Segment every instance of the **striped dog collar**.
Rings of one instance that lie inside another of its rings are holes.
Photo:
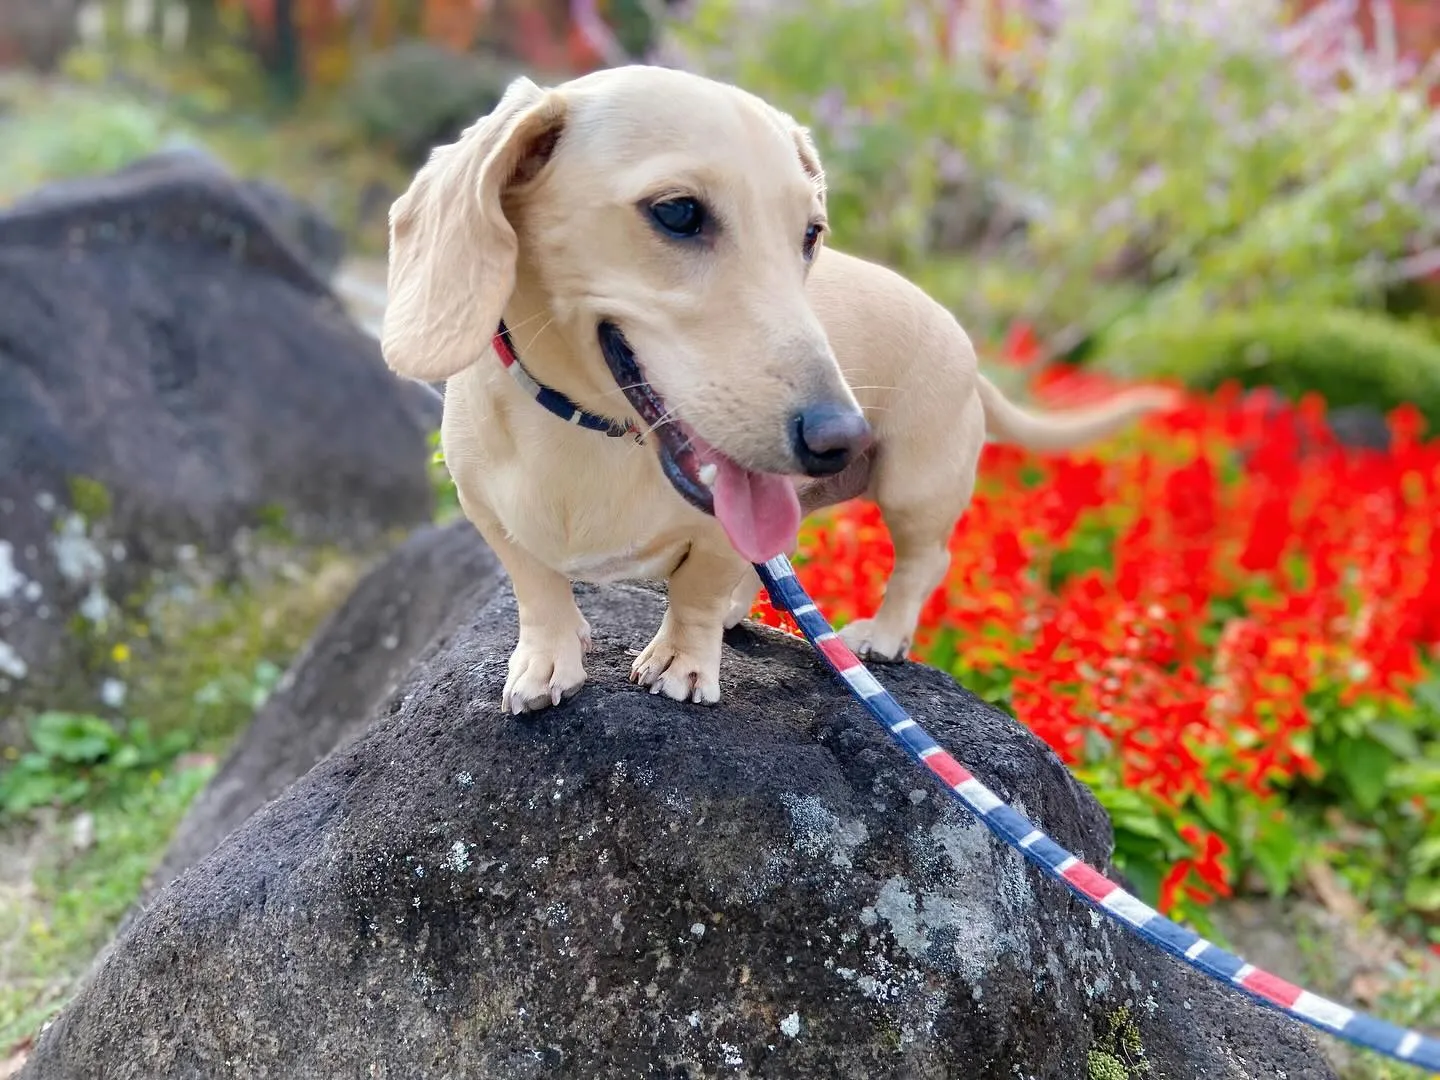
[[[622,437],[632,435],[640,442],[641,431],[632,424],[617,422],[584,409],[564,394],[535,380],[521,362],[506,324],[502,319],[492,339],[492,345],[504,366],[524,391],[541,406],[563,421],[588,429],[602,432],[609,437]]]

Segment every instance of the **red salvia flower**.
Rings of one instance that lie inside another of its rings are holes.
[[[986,446],[974,498],[950,540],[950,571],[923,611],[915,652],[966,680],[998,677],[1014,715],[1071,766],[1092,770],[1189,822],[1220,785],[1248,793],[1262,812],[1273,813],[1287,787],[1321,778],[1312,743],[1316,703],[1328,693],[1345,704],[1403,705],[1427,676],[1426,661],[1440,642],[1440,441],[1425,442],[1418,412],[1401,408],[1389,419],[1394,443],[1385,453],[1346,451],[1329,434],[1318,398],[1287,405],[1271,393],[1243,393],[1232,385],[1207,398],[1193,396],[1110,445],[1059,455],[1032,455],[1012,447]],[[812,518],[804,532],[797,574],[821,608],[836,625],[874,613],[894,560],[879,508],[858,500]],[[1208,903],[1234,887],[1225,838],[1186,823],[1177,833],[1191,850],[1164,875],[1161,906]],[[1045,404],[1067,404],[1113,392],[1114,381],[1051,366],[1034,377],[1034,393]],[[1020,325],[1004,346],[1008,356],[1029,359],[1039,352],[1031,330]],[[754,612],[760,620],[795,630],[761,598]]]

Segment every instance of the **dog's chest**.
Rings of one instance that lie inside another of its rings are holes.
[[[616,453],[610,445],[582,446],[589,454],[566,455],[554,444],[503,467],[492,467],[485,481],[487,500],[514,541],[550,567],[573,580],[601,584],[625,580],[666,578],[676,568],[690,546],[693,524],[683,519],[694,516],[668,489],[658,471],[636,453]]]
[[[589,554],[572,557],[559,569],[573,580],[598,584],[630,580],[667,578],[683,556],[685,544],[665,545],[658,550],[650,551],[634,546],[624,551],[608,554]]]
[[[536,560],[573,580],[600,584],[623,580],[666,578],[683,559],[699,529],[718,528],[679,499],[662,474],[653,448],[561,423],[528,400],[500,403],[512,386],[477,372],[447,385],[445,452],[463,496],[495,518],[511,540]]]
[[[626,507],[624,499],[604,496],[603,490],[587,495],[570,492],[567,497],[554,500],[540,512],[532,505],[528,514],[508,514],[507,529],[528,550],[571,580],[602,584],[618,581],[667,578],[684,556],[690,541],[672,529],[655,530],[654,516],[634,512],[638,507]]]

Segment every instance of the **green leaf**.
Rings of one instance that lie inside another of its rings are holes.
[[[1094,792],[1098,801],[1110,816],[1114,827],[1118,831],[1122,829],[1138,836],[1157,841],[1164,841],[1165,835],[1155,808],[1140,795],[1132,790],[1101,785],[1096,785]]]
[[[1413,873],[1424,873],[1440,866],[1440,836],[1432,836],[1421,841],[1412,848],[1408,857],[1408,862]]]
[[[1413,877],[1405,886],[1405,902],[1411,907],[1420,911],[1430,912],[1440,910],[1440,876]]]
[[[1228,837],[1233,836],[1237,833],[1234,799],[1231,793],[1222,787],[1217,786],[1212,788],[1209,798],[1198,802],[1195,807],[1204,822],[1213,831]]]
[[[72,763],[92,763],[107,757],[119,744],[119,736],[113,727],[100,718],[88,715],[53,711],[41,714],[32,722],[31,735],[37,749],[50,758]]]
[[[1302,845],[1295,831],[1282,819],[1270,824],[1259,833],[1253,842],[1250,853],[1273,896],[1280,896],[1286,893],[1301,860]]]
[[[1395,757],[1386,747],[1371,739],[1360,738],[1343,740],[1335,764],[1335,769],[1344,780],[1361,811],[1370,812],[1378,807],[1385,793],[1387,779]]]
[[[1398,758],[1405,759],[1414,757],[1420,754],[1421,748],[1414,732],[1410,729],[1392,721],[1378,721],[1370,725],[1368,734],[1388,749]]]
[[[1440,714],[1440,675],[1429,679],[1417,686],[1412,693],[1413,700],[1433,713]]]
[[[10,814],[23,814],[38,807],[59,803],[70,803],[83,796],[88,787],[88,780],[48,771],[12,770],[0,783],[0,807]]]

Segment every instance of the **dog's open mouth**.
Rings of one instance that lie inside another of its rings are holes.
[[[800,504],[794,484],[787,476],[750,471],[705,442],[681,419],[669,414],[661,397],[646,380],[635,356],[617,325],[602,321],[598,333],[601,350],[611,374],[643,422],[653,432],[663,472],[679,494],[697,508],[716,517],[736,551],[751,563],[760,563],[794,548],[801,518]]]

